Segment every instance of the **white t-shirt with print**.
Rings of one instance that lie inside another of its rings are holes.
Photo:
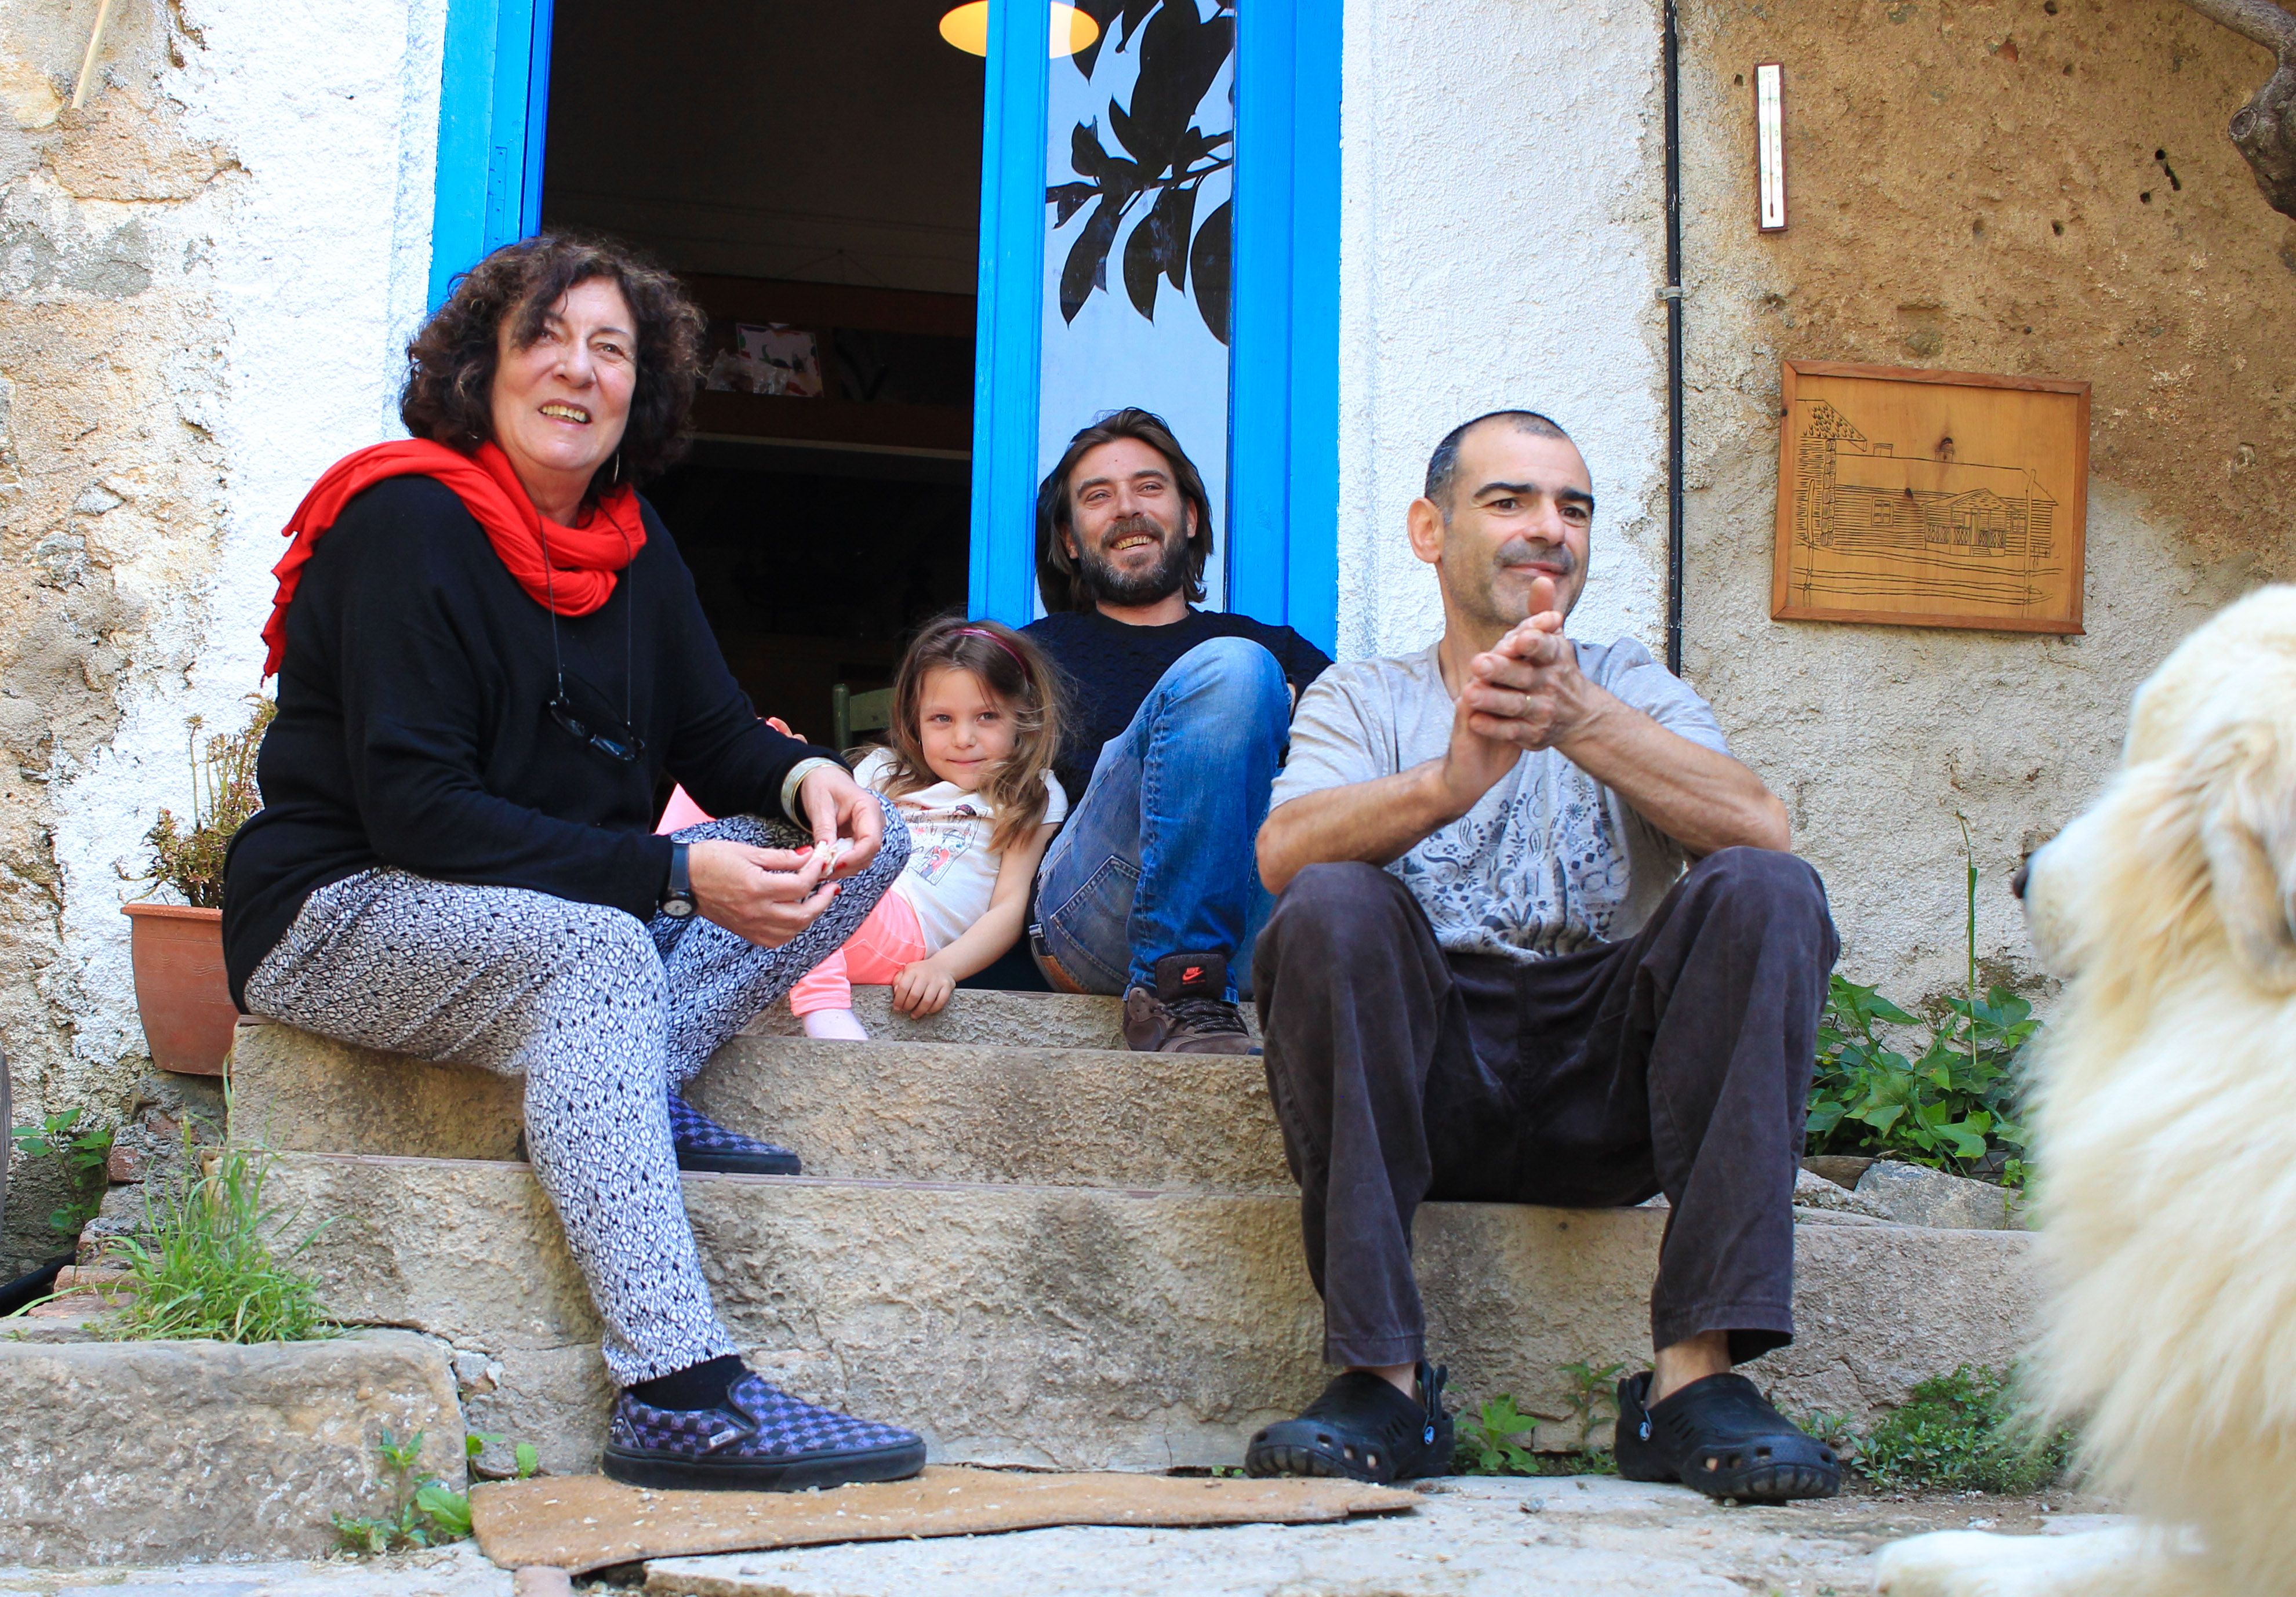
[[[1387,867],[1411,889],[1444,949],[1535,960],[1622,938],[1637,931],[1685,868],[1685,852],[1611,790],[1554,749],[1526,752],[1465,815],[1421,840]],[[1316,790],[1385,777],[1445,755],[1456,709],[1437,663],[1439,644],[1411,656],[1357,659],[1332,667],[1302,696],[1292,724],[1287,760],[1275,784],[1270,807]],[[1608,645],[1574,643],[1584,676],[1693,743],[1726,754],[1728,745],[1710,708],[1695,691],[1663,668],[1640,643],[1624,637]]]
[[[893,800],[909,831],[911,850],[903,872],[891,886],[914,911],[930,953],[945,948],[985,915],[989,906],[1002,857],[991,849],[996,815],[992,800],[944,781]],[[859,784],[880,791],[894,766],[890,751],[879,748],[866,756],[854,772]],[[1061,783],[1048,770],[1044,776],[1049,794],[1042,823],[1057,824],[1065,819],[1069,804]]]

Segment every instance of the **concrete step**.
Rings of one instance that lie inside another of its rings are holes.
[[[693,1102],[724,1124],[796,1149],[810,1174],[840,1177],[1290,1192],[1292,1189],[1259,1059],[979,1044],[821,1042],[800,1036],[742,1036],[724,1047],[693,1084]],[[520,1083],[472,1068],[433,1064],[340,1044],[284,1026],[242,1024],[231,1063],[233,1136],[283,1151],[488,1159],[513,1159],[521,1120]]]
[[[1300,1262],[1296,1200],[1275,1195],[689,1175],[685,1194],[721,1309],[758,1365],[802,1395],[915,1427],[941,1460],[1088,1469],[1233,1464],[1257,1425],[1296,1413],[1321,1388],[1320,1309]],[[351,1322],[424,1330],[493,1364],[483,1388],[464,1390],[473,1425],[539,1445],[554,1470],[594,1468],[609,1394],[594,1346],[599,1327],[546,1200],[522,1165],[290,1153],[279,1157],[269,1194],[295,1211],[298,1230],[326,1221],[305,1257],[333,1312]],[[1435,1356],[1450,1364],[1461,1409],[1506,1391],[1524,1408],[1564,1416],[1562,1364],[1647,1362],[1646,1295],[1666,1218],[1660,1210],[1570,1211],[1496,1205],[1434,1204],[1422,1209],[1415,1239]],[[2022,1346],[2032,1306],[2031,1237],[2021,1233],[1934,1231],[1875,1224],[1797,1228],[1799,1344],[1748,1367],[1790,1409],[1869,1418],[1922,1379],[1966,1363],[2002,1364]]]

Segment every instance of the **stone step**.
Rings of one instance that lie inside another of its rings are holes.
[[[0,1564],[79,1565],[328,1555],[338,1545],[330,1514],[390,1515],[398,1508],[396,1484],[386,1476],[375,1446],[383,1433],[423,1439],[416,1477],[435,1476],[460,1490],[464,1481],[463,1422],[447,1349],[433,1339],[384,1330],[332,1340],[250,1346],[200,1341],[0,1340]]]
[[[796,1149],[810,1174],[836,1177],[1289,1192],[1292,1188],[1259,1059],[976,1044],[823,1042],[800,1036],[742,1036],[727,1044],[694,1082],[693,1102],[724,1124]],[[274,1023],[242,1024],[231,1061],[233,1136],[282,1151],[489,1159],[514,1159],[521,1119],[520,1083],[486,1071],[364,1050]]]
[[[922,1019],[906,1018],[892,1011],[890,987],[857,985],[853,990],[855,1013],[875,1041],[1000,1044],[1062,1048],[1123,1049],[1120,999],[1083,995],[958,990],[940,1013]],[[745,1030],[749,1035],[801,1036],[802,1028],[783,1001],[760,1013]],[[1256,1023],[1246,1006],[1247,1025]]]
[[[1321,1388],[1320,1309],[1300,1261],[1297,1200],[1280,1195],[689,1175],[685,1195],[721,1311],[758,1366],[804,1396],[910,1425],[927,1436],[938,1460],[1086,1469],[1234,1464],[1256,1426],[1296,1413]],[[490,1370],[463,1394],[475,1427],[537,1443],[554,1470],[593,1469],[610,1395],[594,1347],[599,1327],[546,1200],[522,1165],[286,1153],[266,1193],[294,1211],[297,1232],[325,1221],[304,1257],[337,1315],[439,1335]],[[1449,1364],[1461,1411],[1505,1391],[1527,1410],[1566,1417],[1564,1364],[1647,1362],[1647,1290],[1667,1216],[1655,1209],[1571,1211],[1500,1205],[1432,1204],[1422,1208],[1415,1240],[1435,1356]],[[2033,1303],[2030,1236],[2021,1233],[1932,1231],[1874,1224],[1797,1227],[1799,1342],[1748,1367],[1792,1411],[1869,1419],[1920,1380],[1965,1363],[2003,1364],[2021,1347]]]

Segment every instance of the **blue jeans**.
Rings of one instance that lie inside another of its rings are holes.
[[[1034,948],[1043,974],[1058,989],[1119,995],[1132,986],[1154,987],[1153,963],[1171,953],[1218,953],[1228,955],[1231,999],[1250,975],[1252,945],[1272,905],[1258,873],[1254,844],[1288,737],[1290,702],[1285,680],[1273,654],[1248,639],[1221,638],[1204,642],[1178,659],[1147,695],[1127,730],[1103,745],[1085,794],[1073,806],[1039,870]]]

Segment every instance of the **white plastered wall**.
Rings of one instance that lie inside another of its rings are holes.
[[[1338,646],[1342,658],[1417,650],[1441,633],[1435,577],[1409,553],[1402,527],[1433,446],[1456,422],[1492,409],[1523,406],[1549,413],[1576,438],[1590,466],[1598,503],[1588,586],[1574,616],[1573,634],[1597,642],[1628,634],[1662,648],[1665,564],[1664,247],[1659,10],[1647,0],[1463,0],[1437,9],[1401,0],[1349,0],[1345,11],[1342,144]]]
[[[245,176],[228,191],[174,214],[164,246],[195,266],[212,313],[193,322],[201,346],[184,349],[177,403],[223,453],[222,518],[205,570],[152,572],[153,616],[120,679],[119,732],[84,759],[62,761],[54,785],[54,844],[63,908],[64,954],[46,982],[70,994],[75,1058],[97,1071],[141,1052],[121,902],[137,894],[144,831],[158,807],[189,809],[184,717],[197,712],[216,730],[243,725],[263,663],[258,632],[268,612],[282,526],[316,474],[349,449],[401,434],[394,410],[404,340],[424,310],[446,0],[181,0],[180,27],[197,45],[162,81],[162,91],[185,107],[186,133],[229,150]]]

